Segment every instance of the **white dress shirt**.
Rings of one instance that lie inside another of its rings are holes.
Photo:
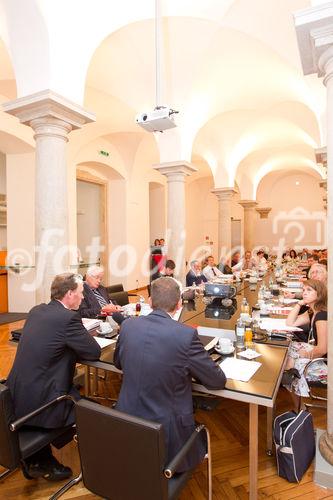
[[[220,270],[215,266],[211,267],[212,266],[208,265],[203,269],[202,273],[206,278],[209,281],[217,277],[222,276],[222,274]]]

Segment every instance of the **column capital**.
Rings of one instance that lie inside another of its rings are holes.
[[[318,73],[319,76],[324,76],[326,71],[324,67],[327,62],[327,56],[330,60],[332,56],[330,53],[333,46],[333,3],[329,3],[320,5],[302,10],[294,14],[294,18],[295,26],[301,59],[304,75]],[[323,60],[324,53],[326,54]]]
[[[179,178],[191,175],[192,173],[197,172],[198,169],[188,162],[184,161],[176,161],[174,162],[165,162],[158,164],[153,164],[153,168],[158,171],[163,175],[165,175],[168,179],[176,177]]]
[[[315,154],[316,162],[321,164],[324,166],[326,165],[327,167],[327,146],[323,146],[325,147],[316,148],[315,150]]]
[[[269,212],[273,209],[270,207],[263,207],[259,208],[256,208],[256,210],[259,214],[260,215],[260,219],[267,219]]]
[[[254,208],[259,204],[254,200],[241,200],[238,202],[245,210],[249,210]]]
[[[237,191],[233,188],[227,187],[223,187],[225,188],[216,188],[211,190],[211,193],[215,194],[218,198],[220,200],[231,200],[236,193]]]
[[[34,127],[36,125],[46,124],[48,119],[51,125],[58,125],[63,126],[61,122],[68,126],[68,131],[80,128],[87,123],[94,122],[96,118],[94,114],[87,111],[81,106],[50,90],[46,90],[27,96],[22,97],[12,101],[7,102],[2,105],[2,109],[6,112],[18,118],[21,123]],[[38,122],[35,120],[42,120],[45,122]]]
[[[325,190],[327,190],[327,179],[326,179],[319,181],[319,186]]]

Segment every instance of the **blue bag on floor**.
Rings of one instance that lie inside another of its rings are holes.
[[[286,479],[290,482],[299,482],[314,458],[315,452],[315,440],[312,415],[307,411],[303,410],[298,413],[292,412],[287,412],[276,417],[274,421],[274,441],[276,448],[276,457],[277,461],[278,475]]]

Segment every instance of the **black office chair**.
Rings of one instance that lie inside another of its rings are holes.
[[[108,294],[111,294],[124,291],[123,285],[119,283],[120,284],[111,285],[106,287]]]
[[[210,443],[209,433],[204,425],[198,426],[181,450],[169,464],[165,467],[165,458],[166,454],[164,434],[162,425],[126,414],[94,403],[86,400],[80,400],[76,405],[76,414],[77,436],[82,472],[82,477],[85,487],[95,494],[113,500],[172,500],[176,499],[190,477],[192,472],[176,473],[177,467],[203,431],[207,433],[208,451],[208,499],[212,499]],[[80,480],[81,475],[75,479]]]
[[[106,287],[106,289],[110,300],[114,301],[117,305],[123,306],[129,303],[129,297],[136,296],[138,296],[138,294],[132,293],[127,292],[129,291],[125,291],[122,284],[117,284]]]
[[[28,474],[25,468],[24,460],[49,444],[53,444],[56,447],[60,448],[64,445],[64,441],[68,442],[75,433],[75,429],[73,426],[59,429],[46,429],[30,427],[24,425],[31,418],[37,415],[51,406],[65,399],[73,399],[69,396],[62,396],[48,403],[25,416],[15,421],[13,405],[9,389],[2,383],[0,383],[0,465],[6,469],[5,471],[0,474],[0,481],[20,467],[22,468],[23,473],[27,479],[31,479]]]

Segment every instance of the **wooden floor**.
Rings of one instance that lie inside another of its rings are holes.
[[[239,402],[227,400],[221,400],[219,406],[212,412],[196,411],[196,420],[207,424],[211,432],[213,453],[213,500],[232,499],[247,499],[249,490],[248,473],[248,406]],[[297,486],[278,477],[276,473],[275,459],[266,455],[265,450],[265,410],[260,408],[259,419],[259,474],[258,495],[259,499],[272,499],[277,500],[298,498],[304,500],[312,500],[326,498],[333,498],[333,491],[324,489],[317,486],[312,482],[313,470],[312,466]],[[0,483],[0,499],[47,499],[57,488],[59,484],[49,483],[42,479],[29,481],[25,479],[20,471],[17,471]],[[0,378],[6,377],[11,367],[16,348],[8,343],[9,333],[12,329],[21,327],[24,322],[17,322],[9,325],[0,326]],[[202,500],[206,498],[205,467],[200,466],[189,483],[181,496],[181,500]],[[74,473],[78,473],[80,468],[76,447],[73,443],[56,453],[59,460],[72,467]],[[63,498],[93,499],[98,497],[89,493],[81,483],[70,490]],[[277,412],[281,413],[291,408],[288,392],[282,389],[279,394],[277,404]],[[326,412],[319,410],[314,410],[315,427],[326,429]],[[119,376],[114,373],[112,382],[113,392],[120,388]],[[110,382],[100,390],[110,391]]]

